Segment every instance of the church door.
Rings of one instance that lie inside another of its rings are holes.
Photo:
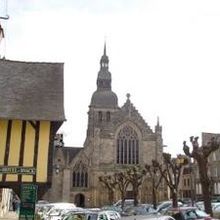
[[[75,205],[78,207],[85,207],[85,196],[82,194],[77,194],[75,197]]]

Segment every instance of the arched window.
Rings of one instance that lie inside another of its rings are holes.
[[[78,163],[74,168],[72,179],[72,186],[75,187],[88,187],[88,174],[86,166],[80,162],[79,161],[79,165]]]
[[[116,160],[118,164],[138,164],[139,162],[139,143],[138,136],[136,132],[133,128],[129,126],[124,126],[120,131],[117,137],[117,155]]]

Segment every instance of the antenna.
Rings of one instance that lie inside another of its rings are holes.
[[[8,8],[7,0],[5,0],[5,15],[1,16],[0,17],[0,21],[3,20],[7,20],[9,19],[9,15],[7,13],[7,6]],[[0,45],[3,38],[5,38],[5,32],[2,26],[1,25],[1,21],[0,24]],[[6,43],[4,40],[3,44],[4,42],[4,46],[3,53],[4,55],[5,54],[6,48]],[[3,54],[3,59],[6,57],[4,56]],[[0,58],[1,60],[1,55]]]

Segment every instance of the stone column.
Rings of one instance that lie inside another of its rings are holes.
[[[65,168],[63,171],[63,180],[62,195],[62,201],[65,202],[69,202],[70,200],[70,179],[71,175],[70,174],[70,170],[69,168]]]

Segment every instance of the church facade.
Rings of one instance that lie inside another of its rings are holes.
[[[99,207],[108,204],[108,191],[99,180],[100,176],[113,174],[124,169],[124,165],[139,165],[144,167],[145,164],[151,164],[152,158],[162,162],[163,145],[162,130],[158,120],[154,130],[147,124],[133,104],[130,99],[130,95],[127,93],[127,99],[123,106],[119,107],[117,95],[112,90],[111,83],[112,85],[111,75],[109,68],[109,60],[106,51],[106,46],[104,46],[104,52],[100,61],[100,68],[97,79],[97,89],[92,95],[88,113],[88,123],[86,139],[82,148],[66,147],[56,147],[54,158],[54,174],[51,188],[43,198],[52,201],[59,201],[74,202],[77,206],[86,207]],[[151,201],[151,190],[149,190],[149,181],[145,180],[140,188],[139,197],[140,202],[144,202]],[[160,200],[166,199],[166,190],[162,188],[158,195]],[[115,201],[121,199],[119,193],[115,192],[114,197]],[[129,188],[127,193],[128,197],[132,194],[132,187],[127,187]]]

